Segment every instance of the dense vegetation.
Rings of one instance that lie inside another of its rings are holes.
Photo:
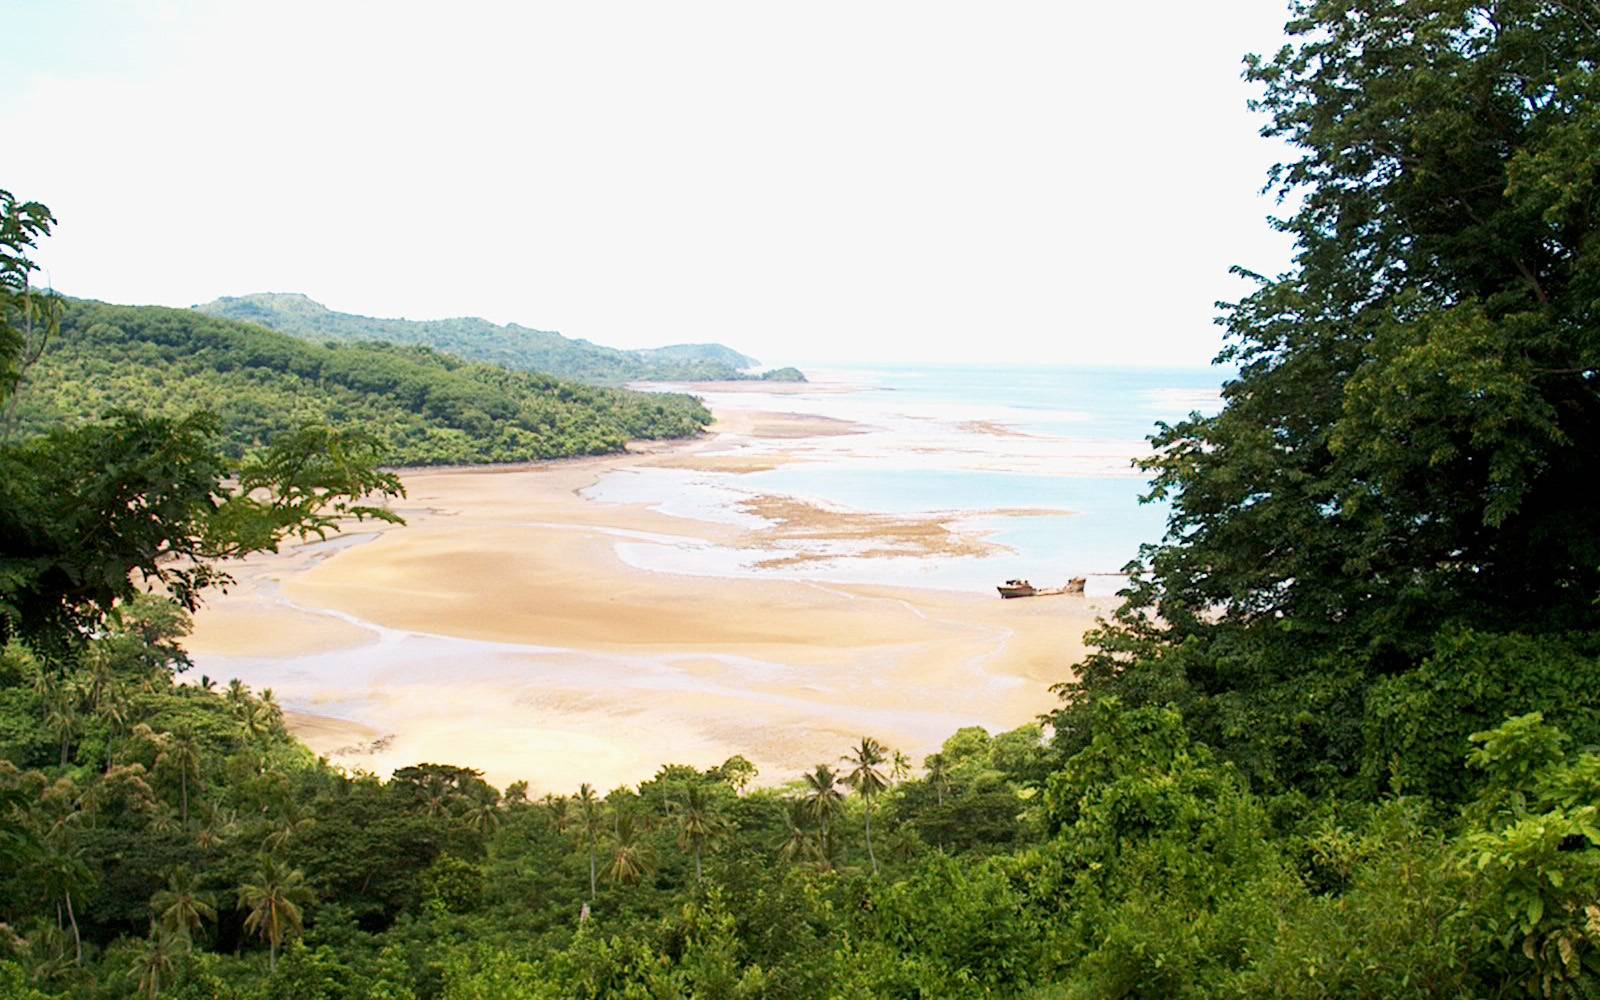
[[[1596,448],[1600,335],[1600,10],[1588,3],[1339,2],[1297,4],[1290,47],[1250,66],[1272,124],[1305,154],[1278,174],[1296,196],[1297,266],[1229,310],[1230,357],[1242,367],[1222,413],[1160,430],[1152,472],[1175,506],[1168,539],[1146,551],[1123,613],[1099,631],[1047,732],[960,730],[920,768],[868,738],[784,785],[756,790],[742,758],[705,771],[670,765],[639,787],[529,799],[525,785],[496,791],[466,768],[422,763],[383,781],[322,766],[288,737],[270,692],[180,685],[183,609],[139,593],[129,574],[162,578],[191,605],[221,559],[321,528],[368,489],[390,489],[361,450],[307,427],[240,478],[199,426],[137,415],[0,446],[0,835],[0,991],[12,996],[512,998],[627,997],[1593,997],[1600,993],[1600,513],[1582,488]],[[0,404],[52,316],[26,289],[26,252],[50,224],[47,210],[1,197]]]
[[[377,341],[430,348],[469,360],[606,385],[630,381],[742,380],[753,377],[803,382],[799,371],[788,367],[754,377],[744,373],[759,362],[721,344],[687,344],[632,351],[611,348],[513,324],[499,325],[474,317],[420,321],[376,318],[333,311],[303,295],[290,293],[258,293],[244,296],[224,297],[194,308],[215,316],[253,323],[316,342],[347,343]]]
[[[484,364],[467,363],[426,348],[373,343],[318,345],[245,323],[210,317],[188,310],[110,305],[75,300],[64,303],[60,336],[52,338],[30,374],[14,416],[25,433],[92,420],[116,408],[180,416],[201,408],[218,416],[225,454],[237,457],[309,421],[371,434],[392,463],[408,465],[522,461],[620,451],[628,440],[679,437],[698,433],[711,419],[703,406],[689,396],[590,386]]]

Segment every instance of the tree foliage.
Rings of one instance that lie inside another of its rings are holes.
[[[1591,140],[1600,128],[1600,33],[1592,3],[1431,1],[1398,5],[1323,0],[1294,4],[1290,43],[1271,58],[1250,58],[1246,75],[1263,87],[1264,134],[1289,141],[1298,156],[1273,170],[1272,185],[1295,210],[1278,224],[1297,239],[1296,266],[1225,310],[1226,362],[1239,366],[1220,413],[1164,427],[1154,438],[1153,495],[1173,502],[1166,541],[1146,549],[1127,605],[1097,639],[1056,723],[1066,751],[1090,739],[1090,701],[1109,692],[1132,704],[1180,703],[1191,726],[1261,779],[1279,786],[1323,787],[1382,769],[1364,757],[1363,721],[1374,684],[1415,671],[1450,628],[1538,636],[1593,630],[1600,584],[1600,510],[1577,476],[1600,447],[1600,229],[1594,202],[1600,170]]]

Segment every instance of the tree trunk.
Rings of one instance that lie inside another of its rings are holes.
[[[60,768],[66,768],[69,761],[69,754],[70,734],[63,733],[60,749]]]
[[[702,875],[701,850],[700,843],[696,840],[694,853],[695,859],[695,879],[698,884],[701,881]]]
[[[596,866],[595,843],[594,838],[591,833],[589,844],[589,870],[590,892],[590,900],[593,901],[596,897]]]
[[[275,974],[275,969],[277,945],[277,941],[275,937],[269,936],[269,975]]]
[[[67,914],[72,928],[75,945],[75,963],[81,965],[82,961],[82,950],[81,937],[72,904],[70,892],[65,892],[64,896]]]
[[[878,875],[878,867],[873,848],[871,832],[872,807],[869,801],[866,811],[866,842],[872,869],[874,875]]]
[[[180,773],[181,801],[181,821],[184,826],[187,826],[188,818],[187,782],[186,773]]]

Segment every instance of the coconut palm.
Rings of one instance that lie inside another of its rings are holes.
[[[204,803],[202,807],[201,821],[195,836],[197,846],[206,851],[213,850],[238,831],[239,826],[236,814],[231,810],[213,803]]]
[[[291,841],[309,831],[315,824],[315,819],[291,804],[275,818],[269,821],[268,831],[263,839],[263,848],[269,853],[283,850]]]
[[[250,688],[237,678],[233,678],[228,684],[224,694],[224,699],[234,714],[242,720],[246,709],[251,704]]]
[[[602,804],[593,787],[587,783],[582,783],[578,794],[574,797],[579,813],[578,817],[579,827],[588,842],[590,886],[590,900],[594,900],[596,893],[597,861],[596,857],[597,841],[603,827]]]
[[[47,729],[56,735],[59,745],[59,764],[63,769],[69,764],[71,740],[81,726],[82,720],[75,691],[67,685],[59,684],[53,686],[45,702],[44,724]]]
[[[74,943],[75,964],[82,964],[82,940],[73,902],[75,895],[81,898],[84,890],[88,888],[93,880],[93,873],[83,859],[82,848],[72,848],[60,842],[58,838],[52,838],[55,842],[50,845],[42,860],[40,872],[45,890],[49,897],[57,901],[58,926],[63,911],[70,924]]]
[[[654,851],[642,837],[642,829],[635,815],[624,810],[616,816],[614,837],[611,847],[611,857],[606,872],[607,878],[614,883],[635,884],[655,871]]]
[[[163,932],[191,939],[205,921],[215,921],[217,914],[210,902],[210,895],[198,890],[197,881],[185,866],[178,866],[171,874],[166,888],[158,891],[151,897],[150,904],[157,925]]]
[[[490,792],[477,797],[471,800],[462,817],[467,827],[480,835],[487,836],[498,828],[503,818],[499,802]]]
[[[865,819],[866,843],[873,874],[879,873],[872,841],[872,822],[875,800],[888,786],[888,780],[879,768],[888,758],[887,750],[881,743],[869,737],[862,737],[859,743],[843,760],[854,765],[845,780],[863,801],[865,808]]]
[[[924,765],[927,780],[935,788],[938,806],[942,807],[944,791],[947,785],[949,776],[946,762],[942,754],[934,753],[925,758]]]
[[[912,766],[910,757],[902,751],[896,749],[893,753],[891,776],[895,783],[903,782],[910,774]]]
[[[134,968],[138,975],[138,995],[154,999],[159,993],[162,981],[173,973],[182,952],[187,949],[187,941],[167,930],[152,924],[150,935],[137,954]]]
[[[783,861],[793,862],[809,860],[821,862],[824,857],[812,828],[812,817],[808,800],[802,799],[790,799],[785,802],[784,815],[786,830],[785,840],[778,847],[779,856]]]
[[[283,712],[281,707],[276,701],[273,689],[267,688],[261,691],[257,700],[257,704],[262,716],[262,722],[267,731],[274,731],[280,728],[283,722]]]
[[[283,941],[300,933],[303,926],[303,906],[312,899],[311,890],[306,886],[303,873],[274,858],[262,859],[251,880],[238,888],[238,905],[247,911],[244,929],[267,940],[269,944],[269,972],[275,972],[276,955]]]
[[[571,818],[570,809],[570,800],[565,797],[557,796],[552,793],[547,793],[543,800],[554,831],[559,834],[564,834],[569,826]]]
[[[170,734],[155,758],[155,767],[177,774],[180,786],[180,820],[187,827],[189,817],[189,786],[191,779],[197,784],[200,778],[201,758],[199,745],[192,735],[186,733]]]
[[[690,785],[685,790],[684,802],[672,804],[679,831],[679,846],[692,851],[695,863],[695,878],[698,883],[702,877],[702,856],[704,847],[721,834],[724,828],[724,823],[716,807],[716,803],[704,785]]]
[[[448,813],[453,805],[457,795],[454,785],[442,775],[435,773],[428,773],[421,786],[423,811],[429,818],[438,818]]]
[[[830,824],[842,808],[843,794],[839,787],[839,777],[828,764],[818,764],[813,772],[804,775],[806,786],[804,797],[810,816],[819,826],[819,842],[825,861],[831,854],[831,843],[829,839]]]

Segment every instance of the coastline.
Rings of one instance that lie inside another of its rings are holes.
[[[994,594],[784,578],[735,578],[641,570],[618,555],[619,541],[689,550],[710,546],[769,551],[784,560],[780,535],[891,537],[911,546],[883,553],[931,558],[985,543],[980,536],[934,518],[820,510],[777,500],[787,518],[761,530],[652,510],[648,504],[600,502],[581,494],[607,474],[651,467],[733,469],[747,447],[749,469],[795,460],[783,451],[815,433],[853,433],[846,420],[743,410],[720,414],[711,434],[613,455],[523,465],[405,471],[404,528],[357,526],[350,534],[240,564],[236,589],[202,609],[189,645],[201,672],[272,687],[290,710],[323,719],[315,748],[340,765],[383,772],[428,759],[481,768],[496,785],[524,778],[536,789],[568,792],[584,780],[603,788],[643,780],[666,762],[709,766],[739,752],[758,764],[762,783],[781,783],[867,732],[919,760],[962,724],[1004,729],[1027,723],[1056,703],[1049,690],[1081,652],[1081,634],[1112,607],[1106,600],[1063,597],[1001,602]]]

